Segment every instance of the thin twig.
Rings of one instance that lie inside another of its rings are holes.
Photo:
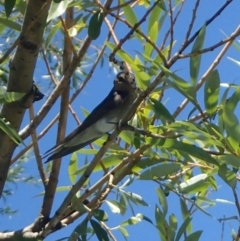
[[[169,7],[170,23],[170,43],[168,53],[168,58],[169,60],[171,56],[172,46],[173,48],[174,36],[174,28],[173,15],[172,4],[172,0],[168,0]]]
[[[207,20],[205,25],[207,26],[217,18],[223,11],[233,0],[227,0],[223,5],[211,18]],[[199,34],[202,28],[202,26],[199,30],[194,33],[192,37],[183,44],[179,51],[179,54],[183,54],[182,53],[186,48],[188,46],[194,41]]]
[[[40,154],[39,150],[38,141],[37,137],[36,130],[33,130],[31,134],[33,146],[34,151],[37,164],[39,173],[43,184],[45,188],[47,188],[46,187],[48,180],[47,176],[44,169]],[[29,108],[29,113],[30,119],[31,121],[34,117],[34,112],[33,105]]]
[[[192,17],[187,31],[184,42],[183,42],[182,46],[185,46],[188,41],[190,35],[194,24],[196,18],[196,14],[199,6],[200,0],[197,0],[195,4],[195,6],[193,10]]]
[[[196,90],[199,90],[204,83],[209,73],[214,70],[219,63],[221,58],[222,58],[228,49],[231,45],[234,40],[234,38],[231,39],[231,40],[227,42],[221,51],[215,59],[212,64],[205,73],[199,81],[196,87]],[[174,111],[173,116],[175,118],[178,116],[188,103],[189,101],[190,100],[186,98],[176,110]],[[240,33],[240,27],[239,25],[232,35],[233,36],[235,36],[235,39]]]
[[[201,50],[198,50],[198,51],[187,54],[181,54],[180,53],[179,58],[184,59],[182,58],[187,58],[202,54],[212,51],[213,51],[217,48],[228,42],[233,40],[240,35],[240,33],[238,32],[236,32],[229,37],[223,40],[222,40],[215,44],[211,46]]]

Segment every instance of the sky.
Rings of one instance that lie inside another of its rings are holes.
[[[19,182],[15,185],[11,185],[14,194],[8,197],[6,203],[2,198],[0,201],[0,206],[8,205],[13,209],[19,211],[10,217],[6,215],[1,217],[0,224],[1,230],[17,230],[32,223],[37,216],[41,207],[42,197],[40,193],[44,190],[40,184],[27,184]],[[208,216],[198,210],[193,216],[193,231],[204,230],[200,240],[208,241],[209,240],[231,240],[230,234],[232,229],[238,230],[238,223],[235,219],[225,222],[223,239],[221,239],[222,224],[216,219],[237,215],[237,211],[234,205],[218,203],[218,204],[206,210],[213,216]],[[103,67],[98,67],[94,73],[90,81],[82,93],[73,104],[74,109],[81,120],[85,119],[80,108],[83,107],[90,111],[107,95],[112,86],[112,82],[116,74],[110,67],[106,58]],[[239,13],[240,7],[239,2],[235,0],[225,10],[207,29],[205,47],[207,47],[225,38],[223,32],[229,36],[236,28],[239,24]],[[155,222],[154,214],[155,204],[159,205],[155,189],[159,187],[153,182],[136,180],[133,184],[126,188],[126,191],[133,192],[139,194],[149,205],[148,207],[134,206],[135,214],[140,213],[144,214]],[[218,67],[222,83],[232,83],[239,84],[240,68],[226,57],[230,57],[239,60],[239,52],[232,46],[224,57],[222,62]],[[129,234],[129,241],[161,240],[155,227],[147,222],[143,221],[139,224],[127,227]],[[201,2],[193,32],[200,28],[204,23],[225,1],[221,0],[215,1],[202,0]],[[184,36],[183,34],[191,17],[194,1],[188,0],[175,29],[175,35],[178,40],[176,44],[176,50]],[[34,79],[41,87],[46,95],[50,94],[47,79],[40,76],[46,75],[46,70],[42,61],[39,61],[34,75]],[[218,179],[219,188],[217,192],[213,191],[209,196],[209,199],[226,199],[230,201],[234,201],[232,193],[230,189],[223,181]],[[181,214],[179,200],[175,194],[171,193],[166,197],[169,205],[168,215],[173,213],[177,216],[179,227],[183,221]],[[133,215],[129,209],[124,216],[117,214],[112,214],[108,206],[104,203],[102,207],[109,215],[109,220],[106,224],[110,227],[114,227]],[[181,96],[177,96],[171,91],[167,91],[164,96],[163,102],[172,113],[184,98]],[[55,124],[54,128],[39,142],[41,153],[43,153],[55,144],[57,125]],[[171,69],[183,78],[189,81],[189,60],[185,59],[177,62]],[[29,152],[29,161],[24,165],[25,169],[22,177],[33,176],[39,176],[33,152]],[[71,185],[68,175],[68,165],[70,156],[64,157],[60,176],[58,186],[66,186]],[[46,238],[47,241],[52,241],[68,236],[76,225],[80,223],[82,218],[73,224],[53,234]],[[218,49],[208,54],[203,56],[199,76],[203,75],[209,66],[216,57],[220,50]],[[47,116],[41,125],[36,129],[39,134],[44,127],[59,111],[59,101],[57,101],[53,109]],[[123,47],[130,55],[134,56],[141,50],[134,40],[126,43]],[[52,215],[61,203],[67,193],[65,192],[60,192],[56,194]],[[101,45],[105,38],[106,34],[106,26],[103,25],[101,35],[93,44]],[[69,113],[69,123],[67,129],[67,134],[77,127],[77,124]],[[126,32],[126,28],[119,27],[117,33],[119,38],[125,37]],[[139,18],[143,15],[146,10],[144,7],[137,7],[137,13]],[[83,165],[86,156],[79,154],[79,166]],[[37,102],[34,106],[35,112],[39,109],[45,100]],[[29,117],[27,112],[21,127],[23,127],[29,123]],[[118,241],[123,239],[119,231],[115,231],[114,234]],[[180,120],[187,119],[187,113],[183,112],[178,118]],[[116,195],[113,191],[107,199],[114,200]],[[198,100],[202,103],[203,97],[199,91]],[[61,41],[57,35],[54,41]],[[24,147],[20,146],[15,153],[16,153]],[[164,34],[160,33],[159,42]],[[161,31],[165,32],[167,28],[165,26]],[[146,28],[146,23],[141,27]],[[28,138],[25,143],[30,143]],[[95,235],[92,240],[97,240]],[[191,52],[190,48],[185,52]],[[106,54],[111,53],[108,49]]]

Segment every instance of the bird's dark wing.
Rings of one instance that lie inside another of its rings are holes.
[[[78,145],[71,147],[64,147],[64,144],[71,140],[74,137],[79,134],[84,130],[92,125],[97,121],[99,120],[105,115],[110,112],[118,105],[123,101],[127,95],[127,92],[123,93],[124,92],[119,93],[113,88],[108,95],[87,117],[83,122],[83,123],[67,136],[57,144],[46,152],[42,157],[43,158],[48,157],[46,156],[52,155],[48,158],[47,162],[53,159],[63,156],[63,152],[65,156],[66,155],[87,145],[99,138],[90,139],[84,143],[81,143]]]
[[[60,151],[55,150],[56,147],[58,147],[58,145],[55,146],[46,152],[42,158],[49,156],[46,162],[45,160],[45,164],[46,163],[50,161],[55,159],[60,158],[74,152],[74,151],[78,150],[91,143],[98,139],[98,137],[90,140],[88,140],[88,141],[75,146],[67,147],[61,146],[59,150]]]

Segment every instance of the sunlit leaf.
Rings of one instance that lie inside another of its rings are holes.
[[[78,160],[76,152],[74,152],[71,156],[69,165],[68,166],[68,172],[70,180],[72,184],[75,184],[76,180],[76,172],[78,168]]]
[[[63,14],[66,10],[68,6],[69,2],[71,2],[71,0],[64,0],[59,3],[52,2],[51,5],[48,15],[47,22],[48,22],[53,19],[58,17]]]
[[[121,211],[120,206],[119,208],[120,204],[115,201],[104,200],[106,201],[103,201],[107,204],[113,213],[120,213]]]
[[[195,176],[181,183],[180,183],[178,188],[181,193],[194,193],[199,192],[206,189],[209,186],[208,181],[208,175],[206,174],[199,174]]]
[[[137,22],[138,24],[138,19],[136,14],[135,13],[135,12],[132,7],[129,4],[123,7],[122,8],[124,12],[124,15],[129,24],[131,24],[132,28]],[[120,4],[124,4],[125,2],[125,0],[120,0]],[[138,28],[141,32],[141,27],[139,27]],[[137,33],[136,35],[141,39]]]
[[[139,195],[135,193],[131,192],[126,192],[122,190],[121,189],[122,194],[129,200],[130,200],[137,205],[148,206],[149,206],[149,204],[143,200],[143,198]]]

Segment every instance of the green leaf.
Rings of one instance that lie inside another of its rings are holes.
[[[81,241],[86,241],[87,239],[87,227],[88,219],[84,219],[80,224],[76,226],[76,227],[69,238],[69,241],[73,239],[70,238],[76,233],[79,235],[77,236],[81,236]]]
[[[172,122],[176,121],[175,120],[173,116],[172,116],[168,110],[162,103],[157,100],[153,98],[152,99],[151,97],[149,102],[151,106],[152,106],[157,117],[157,118],[162,119],[162,118],[167,121]]]
[[[128,219],[124,221],[119,225],[122,227],[131,225],[135,225],[137,224],[143,220],[143,215],[139,214],[138,214],[135,216],[131,217]]]
[[[176,216],[173,214],[172,213],[169,217],[169,224],[173,232],[174,230],[174,233],[177,229],[178,224]]]
[[[113,200],[114,201],[105,200],[104,202],[107,204],[113,213],[119,213],[117,214],[121,213],[120,204],[117,202]]]
[[[238,118],[230,108],[227,107],[229,106],[228,102],[227,102],[223,109],[223,113],[222,111],[223,116],[223,120],[225,128],[227,133],[228,139],[231,144],[232,148],[235,150],[237,150],[239,146],[240,127],[239,123]]]
[[[132,7],[129,4],[127,5],[122,8],[124,12],[124,15],[129,24],[131,24],[132,28],[137,22],[138,24],[138,19],[135,13],[135,12]],[[125,2],[124,0],[120,0],[120,4],[124,4]],[[141,31],[141,29],[139,25],[138,29]],[[141,39],[141,38],[137,33],[136,35]]]
[[[120,226],[118,228],[121,232],[125,239],[125,241],[128,236],[129,238],[129,235],[127,231],[124,227]]]
[[[158,197],[160,205],[161,204],[164,216],[166,216],[166,215],[168,211],[168,205],[165,194],[161,188],[157,188],[156,190]]]
[[[228,154],[224,155],[218,156],[218,160],[222,163],[227,164],[225,165],[230,165],[238,169],[240,168],[240,157],[237,156],[232,154]]]
[[[198,77],[201,60],[201,54],[197,54],[198,51],[202,49],[204,42],[206,30],[206,25],[204,25],[201,29],[201,30],[198,35],[193,45],[192,52],[190,53],[196,53],[196,55],[190,57],[190,72],[192,84],[194,86],[196,85],[197,79]]]
[[[219,96],[220,84],[220,79],[218,70],[214,70],[208,74],[205,82],[204,95],[204,101],[206,110],[209,117],[211,118],[216,114],[218,101]]]
[[[168,241],[166,237],[168,237],[167,232],[167,231],[169,228],[169,226],[165,219],[163,214],[158,206],[156,204],[155,209],[155,214],[156,226],[158,230],[162,241]]]
[[[139,195],[135,193],[131,192],[126,192],[121,189],[120,190],[125,197],[129,200],[130,200],[137,205],[138,204],[144,206],[149,206],[149,204],[143,200],[143,198]]]
[[[111,156],[107,156],[102,159],[102,163],[104,164],[105,168],[108,168],[112,166],[116,166],[115,165],[120,163],[122,159],[122,155],[109,155]],[[87,164],[81,167],[81,168],[77,170],[76,174],[79,175],[83,174],[84,170],[85,171],[89,164]],[[94,172],[102,171],[102,167],[99,162],[94,169]]]
[[[64,0],[59,3],[52,2],[51,5],[48,16],[47,21],[48,22],[53,19],[58,17],[63,14],[66,10],[68,6],[69,2],[71,2],[71,0]]]
[[[188,217],[184,220],[184,221],[182,225],[180,227],[178,231],[176,236],[175,241],[179,241],[184,232],[188,231],[187,230],[188,225],[191,223],[192,218]]]
[[[108,216],[106,212],[100,209],[96,209],[93,211],[93,215],[97,220],[102,221],[108,221]]]
[[[109,238],[107,233],[105,229],[103,229],[99,223],[92,219],[90,219],[90,222],[94,230],[99,241],[109,241]]]
[[[5,117],[0,116],[0,129],[6,133],[18,146],[21,142],[22,143],[24,144],[22,139],[16,131],[9,121],[7,121]]]
[[[16,9],[23,15],[25,14],[27,5],[26,1],[22,0],[17,0],[16,4],[15,5]]]
[[[203,231],[197,231],[195,232],[190,234],[184,241],[198,241]]]
[[[101,31],[101,27],[104,19],[104,15],[102,11],[100,10],[99,10],[95,12],[92,16],[89,22],[88,33],[89,37],[93,40],[96,40],[99,36]]]
[[[20,99],[24,96],[25,96],[25,93],[11,92],[6,92],[2,95],[0,95],[0,102],[3,103],[12,102],[16,101]]]
[[[119,205],[121,213],[123,216],[126,212],[127,208],[127,199],[125,195],[123,195],[125,194],[121,195],[120,200],[120,207]]]
[[[203,190],[206,190],[209,186],[208,179],[208,175],[206,174],[199,174],[179,184],[178,188],[180,193],[194,193],[199,192]]]
[[[0,24],[4,26],[8,27],[19,32],[21,31],[21,25],[19,24],[14,20],[4,18],[0,17]]]
[[[181,197],[180,199],[181,212],[182,214],[183,220],[184,220],[189,217],[190,217],[190,213],[187,206],[186,201],[184,201]]]
[[[56,34],[59,29],[60,29],[62,25],[60,21],[59,20],[57,24],[56,22],[53,27],[51,29],[46,39],[45,44],[45,49],[47,49],[53,38]]]
[[[158,32],[159,34],[158,29],[159,31],[158,21],[155,21],[151,27],[148,33],[148,37],[150,38],[151,42],[156,43],[158,36]],[[151,57],[153,51],[153,47],[151,43],[146,42],[144,49],[144,54],[150,57]]]
[[[71,156],[68,168],[68,172],[70,180],[72,184],[75,184],[77,175],[76,176],[76,172],[78,168],[78,160],[76,152],[73,152],[73,154]]]
[[[150,32],[153,25],[157,22],[159,22],[159,19],[162,12],[162,10],[159,6],[158,4],[151,12],[149,16],[148,27],[148,33]],[[157,31],[158,33],[158,30]]]
[[[181,164],[177,163],[164,163],[162,164],[156,165],[146,170],[140,174],[139,179],[142,180],[155,180],[160,178],[161,177],[173,174],[174,173],[175,173],[181,169]]]
[[[164,150],[169,149],[169,151],[177,150],[177,151],[181,153],[182,152],[189,155],[197,158],[211,164],[218,165],[218,163],[210,154],[206,152],[201,148],[198,147],[191,144],[185,143],[184,142],[173,139],[160,139],[156,140],[156,138],[147,138],[147,143],[150,144],[152,143],[157,146],[164,149]]]
[[[167,77],[165,81],[171,86],[176,89],[184,96],[195,105],[196,105],[196,91],[194,86],[192,86],[187,82],[180,77],[173,73],[168,69],[165,67],[161,65],[159,65],[159,66],[166,75],[172,78],[173,82],[167,79]]]
[[[11,14],[16,2],[16,0],[5,0],[4,3],[5,11],[7,18],[11,15],[9,14]]]
[[[236,174],[236,173],[231,170],[225,165],[221,165],[218,171],[218,175],[232,188],[236,188],[237,183]]]
[[[72,186],[61,186],[56,188],[56,192],[63,192],[71,190]],[[36,198],[38,196],[42,196],[46,193],[44,192],[46,191],[42,192],[37,195],[36,194]]]

